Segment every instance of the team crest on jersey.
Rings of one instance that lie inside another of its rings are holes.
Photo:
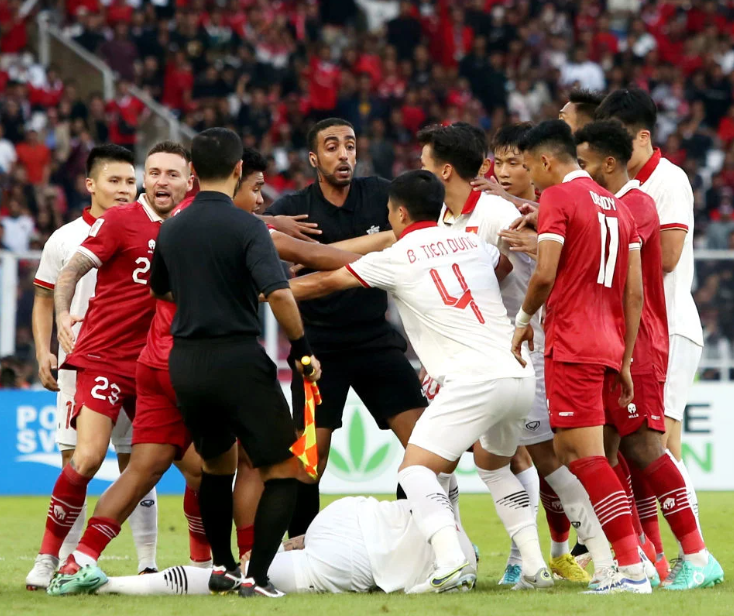
[[[90,237],[96,237],[99,230],[104,222],[105,222],[103,218],[98,218],[95,222],[90,229],[89,234]]]
[[[479,227],[477,226],[467,226],[465,230],[466,232],[467,233],[478,234],[478,231]]]
[[[366,233],[370,235],[375,234],[379,232],[379,226],[375,225],[372,225],[368,230],[367,228]]]
[[[155,249],[156,245],[156,241],[154,239],[150,239],[152,240],[149,240],[148,245],[149,250],[148,251],[149,253],[153,253]]]

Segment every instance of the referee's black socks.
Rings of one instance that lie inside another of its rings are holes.
[[[270,479],[264,483],[264,489],[256,512],[254,524],[254,541],[247,575],[255,580],[256,585],[265,586],[268,582],[268,570],[292,518],[297,498],[299,481],[293,478],[286,479]]]
[[[320,508],[320,497],[319,484],[306,484],[298,481],[298,493],[297,506],[288,530],[289,538],[293,538],[305,534],[313,519],[318,515]]]
[[[202,471],[202,479],[199,491],[199,503],[202,520],[207,538],[211,547],[213,562],[214,566],[224,566],[229,572],[237,568],[237,563],[233,556],[231,548],[231,534],[233,522],[233,488],[234,474],[222,475],[213,475]]]

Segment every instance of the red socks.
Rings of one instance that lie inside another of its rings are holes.
[[[98,561],[99,556],[111,541],[119,535],[121,528],[120,524],[116,520],[109,518],[93,516],[88,522],[87,527],[77,550]]]
[[[568,540],[570,528],[570,522],[564,511],[563,506],[558,496],[542,476],[539,476],[540,488],[540,499],[544,507],[551,538],[554,542],[562,543]]]
[[[187,486],[185,490],[183,505],[185,515],[188,521],[190,549],[190,559],[194,562],[205,562],[211,560],[211,549],[205,533],[199,506],[198,493],[191,489]]]
[[[254,541],[254,525],[248,525],[248,526],[237,528],[237,541],[240,559],[248,552],[252,549]]]
[[[659,526],[657,498],[654,491],[651,489],[643,471],[638,468],[634,465],[630,465],[630,470],[631,474],[633,491],[640,522],[646,537],[653,545],[657,555],[663,554],[664,550]]]
[[[45,531],[40,551],[41,554],[49,554],[58,558],[61,546],[80,514],[86,497],[87,487],[92,478],[84,477],[74,470],[71,464],[67,464],[59,476],[53,490],[48,511]]]
[[[664,454],[646,468],[643,472],[651,489],[653,489],[660,503],[661,509],[673,532],[682,547],[684,554],[690,554],[699,552],[706,548],[697,526],[695,518],[688,499],[686,485],[677,467],[667,454]]]
[[[638,537],[644,536],[644,532],[638,514],[635,501],[632,490],[631,473],[624,457],[618,452],[618,464],[612,467],[626,493],[630,507],[632,518],[632,523],[635,531]]]
[[[632,525],[630,508],[627,496],[620,482],[604,456],[594,456],[572,461],[568,467],[584,486],[607,538],[612,543],[619,566],[639,564],[638,541]]]

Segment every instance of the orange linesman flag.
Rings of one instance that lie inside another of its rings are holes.
[[[318,458],[315,425],[315,407],[322,402],[320,393],[317,385],[304,379],[305,398],[304,423],[305,428],[303,433],[295,443],[291,446],[290,450],[303,464],[307,473],[315,480],[318,476]]]

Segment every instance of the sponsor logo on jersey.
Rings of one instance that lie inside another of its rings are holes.
[[[533,421],[525,424],[526,429],[530,431],[535,431],[539,428],[540,424],[540,421]]]
[[[155,249],[156,245],[156,241],[154,239],[150,239],[148,243],[148,249],[149,247],[148,253],[153,253]]]
[[[630,403],[632,404],[629,404],[627,410],[628,410],[629,418],[634,419],[632,418],[637,418],[639,417],[636,406],[634,403]]]
[[[380,226],[374,225],[368,229],[367,228],[366,233],[370,235],[378,233],[379,233],[380,230],[379,227]]]
[[[155,501],[151,499],[146,499],[140,502],[140,506],[144,507],[145,508],[150,508],[154,506],[155,505]]]
[[[559,416],[564,417],[569,417],[574,415],[574,412],[559,412]]]

